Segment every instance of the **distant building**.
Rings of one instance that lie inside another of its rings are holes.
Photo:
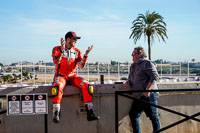
[[[200,67],[200,63],[192,63],[190,64],[191,66],[189,67],[195,68],[199,68]]]

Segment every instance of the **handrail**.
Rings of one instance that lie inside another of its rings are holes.
[[[184,119],[178,121],[171,124],[167,126],[162,128],[162,129],[155,131],[153,132],[156,133],[161,132],[177,125],[190,119],[200,122],[200,119],[195,118],[195,117],[200,115],[200,112],[192,115],[190,116],[184,114],[167,108],[157,105],[152,104],[148,102],[138,99],[128,95],[127,94],[137,93],[146,92],[158,92],[163,93],[174,92],[172,93],[181,92],[195,92],[200,91],[200,88],[197,88],[193,89],[171,89],[155,90],[135,90],[119,91],[115,91],[115,132],[118,133],[118,120],[119,122],[118,117],[118,95],[134,100],[136,100],[142,103],[144,103],[155,107],[166,111],[172,113],[185,117]]]

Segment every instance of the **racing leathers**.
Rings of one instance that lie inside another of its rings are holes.
[[[92,102],[92,96],[89,94],[88,89],[88,82],[82,78],[77,76],[76,73],[76,69],[77,65],[81,68],[83,68],[85,66],[87,59],[87,57],[82,58],[82,54],[80,50],[76,48],[72,47],[71,49],[65,49],[62,53],[61,48],[61,46],[57,46],[53,48],[52,55],[53,61],[56,65],[56,70],[54,78],[54,86],[58,86],[59,91],[58,92],[57,97],[56,95],[53,99],[53,103],[56,104],[61,104],[61,102],[63,94],[63,90],[67,82],[69,82],[73,85],[77,86],[77,87],[81,88],[83,95],[84,103]]]
[[[55,123],[59,123],[60,119],[60,106],[62,99],[63,94],[63,90],[66,85],[68,82],[77,87],[81,88],[83,96],[83,99],[86,107],[87,115],[87,120],[89,121],[96,120],[99,118],[95,116],[93,112],[92,96],[89,92],[89,88],[90,86],[88,82],[82,78],[77,76],[76,74],[76,70],[77,64],[79,68],[83,68],[85,66],[87,59],[87,57],[82,57],[81,51],[78,49],[74,47],[61,51],[61,46],[57,46],[53,48],[52,55],[53,61],[56,65],[56,71],[54,77],[54,88],[52,88],[52,94],[56,91],[55,88],[57,88],[57,93],[54,93],[57,95],[54,95],[53,100],[53,120]]]

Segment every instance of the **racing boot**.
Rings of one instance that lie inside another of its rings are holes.
[[[60,104],[53,104],[53,122],[58,123],[60,122]]]
[[[92,102],[88,102],[90,103],[86,103],[85,108],[86,108],[87,116],[87,120],[90,121],[97,120],[101,117],[99,117],[95,115],[93,110],[93,106]]]

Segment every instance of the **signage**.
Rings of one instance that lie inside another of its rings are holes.
[[[7,104],[8,102],[7,109],[7,114],[14,115],[19,115],[20,113],[20,95],[8,95],[7,98]]]
[[[41,94],[30,94],[12,95],[7,95],[7,115],[17,115],[34,114],[48,114],[48,98],[47,94],[43,93]]]
[[[25,114],[33,114],[34,112],[33,97],[33,95],[21,95],[21,110],[22,112],[20,113]]]
[[[35,103],[35,113],[38,114],[46,114],[47,112],[47,95],[45,94],[36,94],[34,95]]]

